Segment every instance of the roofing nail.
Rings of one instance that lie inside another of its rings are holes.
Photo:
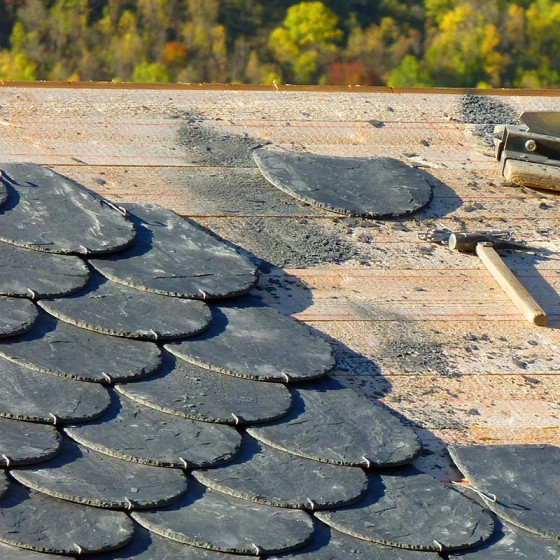
[[[307,502],[310,504],[312,512],[313,511],[316,509],[316,505],[314,501],[309,498],[306,498]]]
[[[282,372],[282,377],[283,375],[286,381],[286,383],[289,383],[291,380],[288,374],[284,372]]]
[[[133,505],[132,501],[125,497],[124,500],[128,509],[131,510],[133,509]]]
[[[38,296],[36,292],[34,292],[31,288],[27,288],[27,292],[31,295],[31,299],[34,301],[37,300]]]
[[[104,372],[102,372],[102,376],[108,383],[112,384],[113,382],[112,378],[106,373]]]
[[[257,555],[261,555],[261,550],[256,544],[252,543],[251,542],[251,546],[255,549]]]
[[[75,543],[73,543],[73,545],[77,550],[78,555],[81,555],[83,552],[83,548],[79,545]]]
[[[364,456],[362,456],[363,461],[364,460],[366,467],[366,468],[370,469],[372,465],[372,463],[369,459]]]
[[[149,333],[153,334],[155,341],[158,341],[160,336],[155,330],[151,329],[150,329]]]
[[[208,296],[206,292],[205,292],[201,289],[199,289],[198,292],[202,295],[202,299],[204,300],[208,299]]]
[[[6,466],[9,467],[11,463],[11,458],[4,454],[2,454],[2,458],[6,461]]]
[[[487,493],[480,490],[471,485],[463,484],[459,482],[452,481],[452,485],[457,486],[463,487],[471,490],[477,494],[481,497],[495,504],[498,500],[496,495],[492,493]]]
[[[55,414],[51,413],[49,413],[49,415],[53,420],[53,424],[56,426],[59,420],[59,419]]]
[[[443,546],[439,541],[435,540],[434,539],[434,543],[438,548],[439,552],[443,552],[444,551],[444,547]]]
[[[183,467],[185,470],[188,469],[188,464],[186,460],[181,457],[179,459],[183,465]]]
[[[89,249],[83,245],[78,246],[82,249],[83,249],[83,251],[86,257],[87,256],[91,253],[90,252]]]
[[[239,425],[241,422],[240,418],[236,415],[233,413],[231,413],[233,417],[235,420],[236,425]]]

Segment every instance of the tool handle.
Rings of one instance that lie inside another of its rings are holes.
[[[506,265],[492,246],[480,243],[476,247],[476,253],[485,265],[486,267],[527,320],[537,325],[543,326],[547,324],[548,318],[547,313],[543,310],[527,290],[520,282]]]

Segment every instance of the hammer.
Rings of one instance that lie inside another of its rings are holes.
[[[525,245],[486,234],[478,233],[452,233],[449,238],[448,244],[450,249],[466,253],[475,253],[482,261],[488,270],[527,320],[537,325],[545,326],[549,318],[546,313],[509,269],[497,253],[496,249],[531,250],[531,248]]]

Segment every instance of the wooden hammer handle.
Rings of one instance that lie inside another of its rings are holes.
[[[540,306],[526,289],[519,281],[503,261],[491,245],[487,245],[479,242],[476,246],[476,253],[485,265],[486,267],[527,320],[537,325],[546,325],[548,318],[547,314]]]

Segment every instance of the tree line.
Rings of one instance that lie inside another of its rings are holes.
[[[560,85],[560,3],[549,0],[331,0],[302,2],[283,0],[0,0],[0,80],[80,80],[155,82],[219,83],[424,86],[554,88]]]

